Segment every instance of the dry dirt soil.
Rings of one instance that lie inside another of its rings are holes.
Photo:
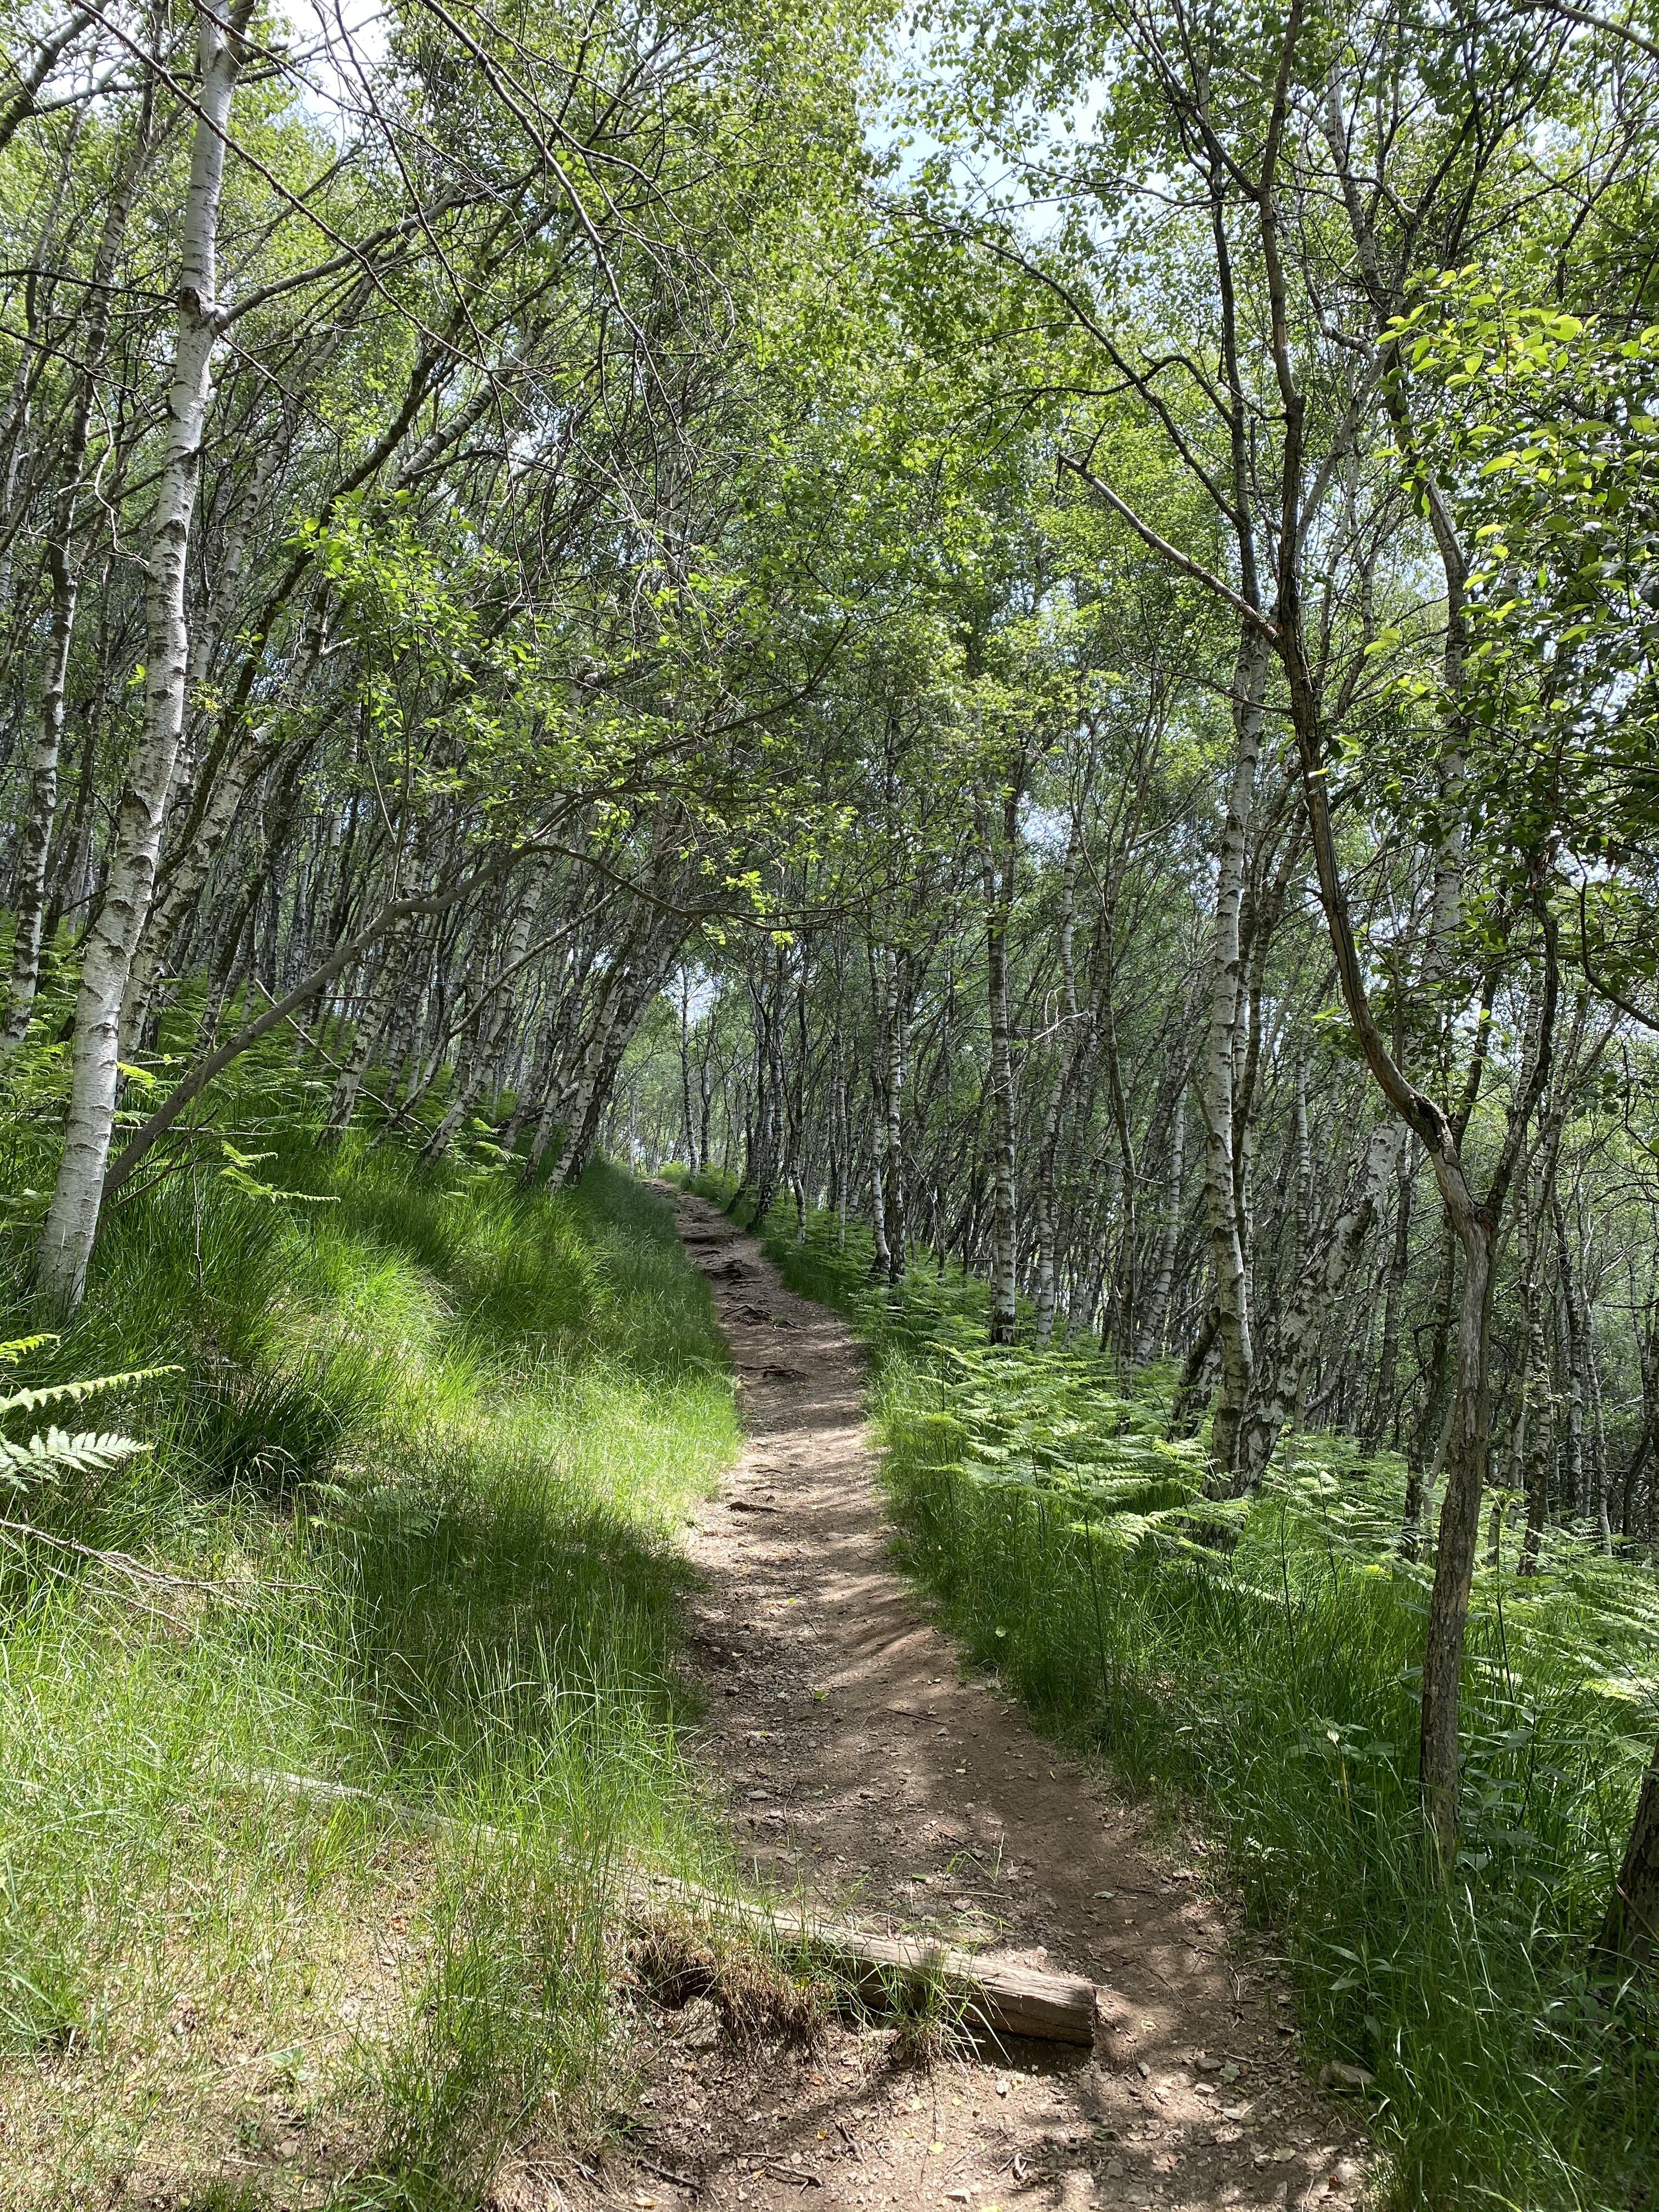
[[[1095,1981],[1100,2013],[1093,2051],[1034,2042],[957,2049],[919,2063],[890,2029],[836,2026],[806,2051],[734,2047],[706,1998],[673,2008],[641,2002],[644,2124],[625,2153],[563,2181],[559,2193],[649,2212],[1067,2212],[1360,2204],[1365,2156],[1352,2107],[1319,2092],[1298,2066],[1285,1994],[1231,1923],[1201,1838],[1170,1835],[1093,1771],[1042,1741],[992,1683],[972,1676],[887,1559],[890,1538],[861,1420],[862,1354],[839,1319],[784,1290],[776,1268],[710,1204],[685,1194],[675,1199],[678,1231],[711,1286],[736,1363],[748,1443],[726,1487],[705,1510],[690,1544],[702,1585],[691,1613],[692,1649],[709,1708],[695,1750],[751,1877],[882,1930],[929,1930],[964,1948]]]

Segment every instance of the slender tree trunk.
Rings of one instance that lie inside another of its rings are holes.
[[[1558,1190],[1553,1196],[1552,1218],[1555,1237],[1561,1309],[1561,1336],[1565,1349],[1566,1390],[1566,1484],[1574,1515],[1588,1518],[1593,1510],[1585,1430],[1586,1407],[1589,1394],[1588,1332],[1583,1303],[1573,1262],[1564,1207]]]
[[[83,349],[68,438],[61,463],[63,480],[53,504],[45,558],[52,585],[52,613],[40,711],[40,726],[18,849],[12,963],[0,1052],[13,1049],[25,1038],[38,986],[48,858],[56,815],[66,692],[78,592],[72,546],[76,506],[109,331],[116,259],[150,149],[152,96],[146,91],[131,156],[106,213],[88,291]]]
[[[558,1121],[563,1120],[564,1132],[548,1180],[555,1188],[566,1178],[557,1173],[560,1164],[568,1164],[573,1139],[585,1120],[597,1090],[599,1072],[611,1030],[617,1018],[622,977],[620,962],[605,973],[600,983],[591,1025],[581,1045],[575,1080],[562,1093],[550,1085],[532,1142],[525,1175],[527,1181],[538,1171]]]
[[[1449,1209],[1443,1209],[1441,1260],[1434,1301],[1434,1318],[1429,1355],[1424,1369],[1422,1392],[1407,1448],[1407,1480],[1400,1547],[1402,1558],[1415,1560],[1420,1553],[1423,1525],[1433,1486],[1443,1462],[1447,1431],[1443,1406],[1457,1297],[1457,1262],[1461,1247]]]
[[[1397,1443],[1399,1426],[1398,1395],[1396,1378],[1401,1316],[1409,1263],[1409,1238],[1415,1170],[1414,1148],[1402,1146],[1399,1157],[1394,1229],[1387,1272],[1382,1334],[1375,1389],[1361,1439],[1362,1451],[1374,1451],[1387,1426]]]
[[[871,1130],[871,1169],[872,1241],[872,1280],[888,1280],[890,1276],[890,1261],[886,1234],[886,1210],[884,1182],[884,1119],[878,1098],[874,1103]]]
[[[1294,1136],[1296,1157],[1295,1215],[1296,1263],[1298,1275],[1305,1266],[1310,1254],[1312,1214],[1313,1158],[1308,1106],[1308,1066],[1305,1052],[1297,1058],[1294,1079]]]
[[[866,945],[872,1022],[870,1075],[872,1112],[870,1164],[872,1246],[871,1279],[879,1282],[892,1279],[892,1262],[889,1238],[890,1210],[886,1188],[889,1114],[886,1091],[890,1075],[891,1056],[888,1031],[894,1013],[889,990],[888,951],[880,939],[872,936]]]
[[[33,112],[35,100],[60,57],[89,21],[93,12],[91,7],[77,7],[46,34],[36,50],[27,74],[20,70],[20,85],[0,108],[0,152],[3,149],[23,121]]]
[[[1447,1866],[1455,1844],[1457,1818],[1461,1675],[1491,1423],[1490,1338],[1493,1276],[1492,1231],[1483,1220],[1459,1224],[1465,1264],[1456,1337],[1454,1392],[1444,1443],[1445,1489],[1438,1527],[1436,1568],[1426,1623],[1419,1735],[1419,1784],[1430,1823]]]
[[[325,1139],[339,1139],[349,1127],[365,1076],[386,1030],[388,1022],[404,985],[409,964],[410,924],[399,925],[386,943],[365,1002],[355,1024],[349,1049],[337,1073],[326,1113],[323,1134]]]
[[[1184,1081],[1176,1097],[1171,1125],[1170,1152],[1166,1184],[1165,1207],[1156,1270],[1136,1346],[1136,1358],[1142,1362],[1161,1355],[1166,1347],[1168,1316],[1177,1251],[1184,1194],[1186,1118],[1186,1087]]]
[[[1657,1748],[1644,1779],[1621,1866],[1610,1898],[1599,1940],[1599,1948],[1622,1963],[1646,1970],[1659,1955],[1659,1752]]]
[[[1036,1162],[1035,1213],[1036,1235],[1036,1337],[1040,1346],[1051,1341],[1055,1306],[1055,1249],[1057,1238],[1055,1168],[1068,1089],[1067,1076],[1074,1073],[1078,1006],[1073,955],[1076,878],[1080,852],[1079,827],[1074,819],[1062,872],[1057,948],[1060,971],[1060,1032],[1054,1043],[1052,1078],[1048,1088]]]
[[[586,1167],[626,1050],[679,948],[679,939],[673,939],[643,975],[631,979],[625,1003],[620,995],[613,1003],[603,1037],[595,1039],[597,1049],[584,1063],[583,1074],[568,1120],[568,1137],[547,1179],[548,1188],[556,1189],[578,1182]]]
[[[559,981],[564,957],[562,954],[548,980],[536,1033],[529,1052],[523,1077],[517,1087],[514,1104],[500,1139],[503,1150],[515,1152],[534,1098],[544,1094],[550,1078],[552,1047],[558,1018]]]
[[[489,1004],[487,988],[481,983],[477,1019],[467,1023],[457,1044],[454,1091],[443,1115],[422,1146],[419,1157],[428,1163],[441,1158],[484,1090],[510,1018],[512,1009],[511,988],[502,988]],[[517,972],[527,952],[535,910],[532,901],[526,896],[519,904],[501,966],[504,975]]]
[[[40,707],[40,720],[19,845],[15,899],[15,933],[3,1031],[0,1030],[0,1051],[9,1053],[25,1041],[38,987],[47,859],[57,810],[58,769],[64,720],[64,702],[78,588],[69,559],[67,526],[55,532],[46,556],[52,586],[51,623]]]
[[[83,732],[74,801],[56,860],[51,895],[41,927],[41,945],[50,945],[64,918],[80,910],[91,896],[95,883],[92,841],[97,748],[94,729],[88,720]]]
[[[1594,1507],[1601,1546],[1604,1555],[1612,1555],[1613,1541],[1609,1507],[1610,1468],[1606,1435],[1599,1353],[1592,1322],[1588,1332],[1588,1363],[1595,1437]]]
[[[981,810],[982,870],[985,892],[992,1120],[992,1175],[994,1188],[994,1242],[988,1339],[994,1346],[1012,1343],[1017,1322],[1013,1079],[1007,962],[1007,943],[1018,835],[1018,787],[1011,783],[1005,802],[1000,856],[994,842],[988,810]]]
[[[1524,1401],[1525,1445],[1521,1472],[1526,1500],[1527,1527],[1517,1571],[1525,1576],[1537,1572],[1547,1516],[1547,1482],[1551,1442],[1551,1389],[1540,1254],[1534,1244],[1532,1269],[1523,1287],[1526,1340],[1526,1355],[1522,1389]]]
[[[199,19],[198,112],[182,224],[179,283],[169,412],[150,545],[146,604],[146,690],[144,719],[130,780],[120,805],[105,896],[82,958],[64,1152],[37,1260],[38,1290],[48,1308],[66,1314],[81,1299],[97,1229],[118,1094],[120,1012],[133,957],[146,918],[183,722],[188,649],[185,611],[185,570],[219,319],[216,295],[216,235],[228,124],[252,0],[234,0],[228,24],[209,12]]]
[[[852,1173],[852,1138],[839,996],[836,1006],[836,1023],[833,1049],[831,1111],[833,1153],[831,1202],[836,1218],[837,1248],[845,1249]]]
[[[902,1102],[907,1079],[910,991],[908,954],[890,945],[888,951],[887,1045],[888,1048],[885,1092],[885,1157],[884,1165],[883,1202],[885,1217],[888,1279],[896,1284],[906,1271],[907,1209],[902,1143]]]
[[[690,978],[683,972],[680,980],[678,1035],[680,1075],[680,1103],[688,1167],[694,1175],[697,1169],[696,1127],[693,1115],[691,1091],[689,1002]]]
[[[1246,1262],[1240,1230],[1239,1163],[1233,1112],[1242,986],[1240,927],[1248,836],[1258,757],[1267,666],[1267,647],[1253,625],[1244,625],[1235,672],[1236,758],[1218,860],[1217,898],[1210,970],[1210,1010],[1198,1091],[1206,1136],[1205,1184],[1223,1377],[1212,1424],[1211,1461],[1217,1479],[1227,1483],[1237,1470],[1238,1436],[1255,1365]]]
[[[1321,1250],[1311,1253],[1273,1335],[1271,1356],[1260,1363],[1241,1430],[1238,1472],[1243,1488],[1253,1489],[1260,1483],[1280,1432],[1301,1402],[1319,1326],[1344,1288],[1359,1255],[1407,1133],[1399,1122],[1389,1121],[1374,1132],[1369,1146],[1362,1187],[1357,1200],[1334,1225]]]

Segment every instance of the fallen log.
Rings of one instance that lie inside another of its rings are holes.
[[[1021,2037],[1087,2046],[1093,2041],[1098,1996],[1095,1985],[1083,1977],[1049,1973],[975,1956],[922,1936],[883,1935],[853,1923],[824,1919],[801,1904],[757,1904],[666,1875],[627,1865],[618,1870],[618,1900],[632,1923],[651,1919],[665,1904],[736,1924],[746,1932],[804,1950],[827,1966],[866,2002],[882,2008],[914,2008],[935,1995],[957,2011],[963,2025],[1001,2037]],[[366,1789],[283,1771],[255,1769],[244,1778],[267,1791],[307,1796],[330,1803],[359,1803],[428,1832],[462,1831],[507,1844],[519,1840],[506,1831],[399,1803]]]
[[[1085,1978],[1044,1972],[950,1948],[932,1937],[881,1935],[853,1923],[825,1920],[800,1905],[758,1905],[725,1896],[669,1875],[635,1875],[632,1886],[678,1904],[696,1907],[806,1950],[830,1966],[868,2003],[915,2003],[933,1990],[959,2009],[964,2024],[1006,2035],[1088,2045],[1094,2038],[1097,1987]]]

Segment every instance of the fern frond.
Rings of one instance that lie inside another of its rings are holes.
[[[53,1334],[40,1334],[0,1344],[0,1364],[14,1364],[31,1352],[58,1340]]]
[[[105,1471],[151,1447],[113,1432],[66,1432],[54,1427],[23,1444],[0,1438],[0,1484],[16,1490],[49,1475],[66,1470],[82,1474]]]
[[[110,1389],[131,1387],[180,1371],[175,1364],[25,1389],[0,1398],[0,1418],[16,1411],[34,1412],[48,1405],[78,1402],[96,1392]]]

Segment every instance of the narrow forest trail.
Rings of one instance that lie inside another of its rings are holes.
[[[1036,1736],[1015,1708],[981,1680],[963,1680],[957,1655],[887,1562],[887,1528],[861,1423],[861,1352],[839,1318],[787,1291],[757,1244],[701,1199],[677,1196],[676,1224],[710,1286],[736,1361],[748,1443],[726,1488],[703,1512],[690,1547],[702,1578],[691,1630],[711,1707],[695,1753],[727,1812],[747,1873],[881,1928],[927,1930],[1014,1962],[1088,1974],[1102,1989],[1095,2051],[1030,2043],[921,2069],[895,2064],[891,2035],[836,2032],[817,2053],[746,2060],[694,2028],[662,2044],[646,2096],[647,2132],[624,2199],[653,2206],[885,2208],[1193,2208],[1357,2203],[1361,2157],[1346,2115],[1313,2091],[1292,2056],[1283,2002],[1240,1950],[1186,1851],[1156,1847],[1147,1818]]]

